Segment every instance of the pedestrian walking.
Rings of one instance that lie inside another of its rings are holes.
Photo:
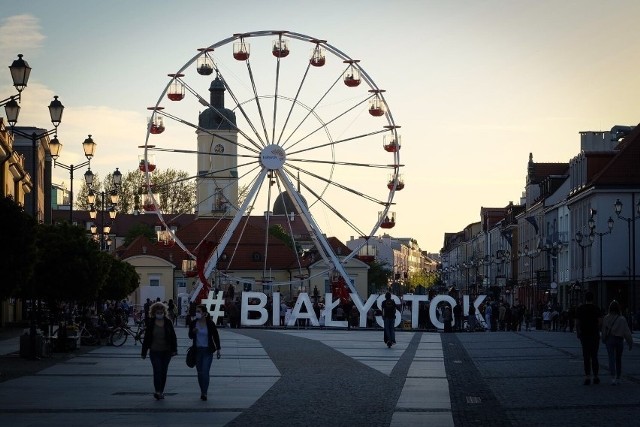
[[[530,331],[530,327],[532,318],[531,310],[527,307],[526,309],[525,307],[524,313],[525,331]]]
[[[174,325],[177,325],[177,308],[173,300],[174,299],[169,299],[167,306],[169,320],[170,319]]]
[[[149,320],[146,326],[146,330],[142,345],[141,357],[145,359],[148,352],[153,369],[153,378],[155,391],[154,396],[157,400],[164,399],[164,391],[166,383],[168,369],[171,358],[177,354],[177,337],[172,322],[167,317],[167,308],[162,302],[156,302],[150,306],[149,313]]]
[[[389,348],[395,343],[395,324],[396,312],[397,308],[395,302],[392,300],[390,291],[385,294],[385,301],[383,301],[381,308],[384,326],[384,339],[386,343]]]
[[[280,326],[286,326],[285,319],[285,317],[288,307],[284,300],[280,304]]]
[[[487,302],[485,306],[485,317],[486,329],[491,331],[492,327],[492,313],[493,309],[490,303],[491,302]]]
[[[458,331],[462,331],[463,327],[463,311],[462,302],[459,298],[458,300],[457,298],[455,307],[453,309],[453,313],[455,324],[455,330]]]
[[[149,320],[149,312],[151,305],[151,300],[148,298],[147,298],[145,303],[143,306],[143,310],[144,320],[146,324]]]
[[[633,343],[632,336],[625,317],[621,315],[620,304],[614,299],[609,306],[609,312],[604,318],[602,324],[602,342],[606,345],[609,362],[609,368],[612,379],[611,385],[616,385],[620,382],[622,366],[622,357],[624,341],[627,342],[629,351],[631,351]]]
[[[196,306],[195,318],[189,327],[189,338],[191,338],[196,351],[196,362],[197,378],[201,393],[200,399],[206,402],[208,389],[210,381],[210,370],[214,352],[218,360],[221,356],[220,350],[221,348],[218,331],[216,326],[209,316],[208,311],[205,305],[201,304]]]
[[[443,311],[443,316],[444,332],[448,333],[453,331],[453,316],[451,307],[447,304]]]
[[[585,377],[583,385],[591,385],[591,373],[593,373],[593,384],[599,384],[600,382],[598,375],[599,371],[598,353],[599,345],[599,336],[600,310],[593,302],[594,296],[592,292],[588,291],[585,295],[585,303],[579,306],[576,311],[576,325],[577,337],[581,340]]]

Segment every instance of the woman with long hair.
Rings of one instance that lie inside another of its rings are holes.
[[[221,358],[220,348],[221,350],[219,335],[215,324],[210,317],[206,306],[202,304],[196,306],[195,315],[195,319],[189,324],[189,338],[191,338],[196,351],[196,366],[198,382],[201,393],[200,399],[206,402],[210,378],[210,369],[215,351],[217,359]]]
[[[154,396],[157,400],[164,399],[164,393],[169,365],[171,358],[177,354],[177,339],[172,321],[167,318],[167,308],[162,302],[156,302],[149,307],[149,320],[147,321],[145,335],[143,340],[141,357],[145,359],[148,352],[153,369],[153,378],[155,391]]]
[[[602,327],[602,339],[607,349],[609,361],[609,369],[612,376],[612,385],[616,385],[620,382],[622,365],[622,356],[625,339],[629,350],[632,350],[633,341],[632,336],[625,318],[621,313],[620,305],[615,299],[610,303],[608,314],[604,317]]]

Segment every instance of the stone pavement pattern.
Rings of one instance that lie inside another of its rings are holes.
[[[397,346],[387,349],[382,342],[382,331],[227,329],[221,329],[222,359],[214,361],[208,402],[201,402],[194,370],[186,367],[183,358],[189,342],[184,328],[177,328],[180,354],[170,365],[165,400],[155,401],[152,396],[152,374],[149,360],[140,360],[140,346],[129,341],[122,347],[103,346],[58,363],[34,374],[0,382],[0,426],[177,426],[201,424],[209,426],[282,426],[347,426],[481,426],[546,426],[635,425],[640,423],[640,347],[623,356],[623,385],[609,386],[605,349],[601,347],[600,356],[602,385],[584,387],[579,343],[573,334],[544,332],[449,334],[397,331]],[[0,341],[0,352],[5,352],[10,343]]]

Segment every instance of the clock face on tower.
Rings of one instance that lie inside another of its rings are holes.
[[[221,144],[217,144],[214,148],[214,153],[220,154],[224,152],[224,146]]]

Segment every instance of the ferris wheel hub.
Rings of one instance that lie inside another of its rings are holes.
[[[280,170],[283,166],[286,160],[286,152],[281,146],[274,144],[266,146],[261,152],[260,155],[260,161],[263,167],[269,170]]]

